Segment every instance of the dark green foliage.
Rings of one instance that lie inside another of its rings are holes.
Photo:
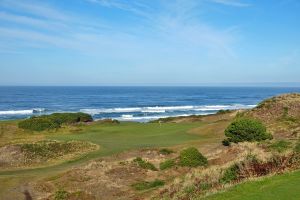
[[[229,183],[235,180],[237,180],[238,176],[239,169],[238,164],[237,166],[236,164],[232,166],[225,170],[225,171],[222,178],[220,179],[220,183],[224,184]]]
[[[161,163],[160,164],[160,169],[163,170],[171,168],[175,166],[175,161],[173,159],[169,159]]]
[[[174,151],[170,149],[164,148],[162,149],[161,150],[160,148],[159,153],[163,155],[168,155],[172,153],[174,153]]]
[[[268,133],[267,134],[266,127],[259,120],[247,118],[239,118],[230,124],[225,131],[225,135],[228,137],[228,141],[236,143],[245,141],[249,141],[251,142],[256,141],[260,141],[268,139],[272,139],[272,135]]]
[[[62,190],[58,190],[55,194],[54,199],[57,200],[67,200],[69,196],[69,193],[66,191]]]
[[[184,149],[184,150],[180,152],[179,160],[179,164],[182,166],[193,167],[202,166],[206,166],[208,163],[207,158],[202,155],[197,149],[193,147],[189,147],[191,148]]]
[[[157,168],[151,163],[146,161],[139,157],[136,158],[132,161],[136,163],[137,163],[139,167],[140,167],[144,169],[148,169],[153,171],[157,171]]]
[[[150,182],[146,181],[136,183],[131,186],[137,190],[145,190],[157,187],[162,186],[165,184],[164,181],[156,179],[156,180]]]
[[[230,146],[230,141],[228,139],[224,139],[222,142],[223,145],[226,146]]]
[[[83,113],[54,113],[50,115],[34,116],[28,119],[26,119],[18,123],[19,128],[35,131],[41,131],[60,128],[62,124],[72,124],[80,122],[88,122],[93,121],[91,115]]]
[[[51,119],[43,117],[32,117],[29,119],[24,120],[20,122],[19,121],[18,127],[24,129],[35,131],[41,131],[51,129],[55,129],[60,127],[60,124],[55,121],[54,121]]]
[[[231,110],[220,110],[215,114],[224,114],[231,113]]]
[[[93,121],[93,120],[90,114],[82,113],[78,112],[80,113],[54,113],[50,115],[42,116],[40,117],[44,117],[49,118],[56,122],[60,124],[71,124],[81,122],[89,122]]]
[[[278,141],[270,145],[269,148],[276,151],[280,153],[285,151],[290,147],[291,143],[287,141],[283,140],[279,140],[281,141]]]

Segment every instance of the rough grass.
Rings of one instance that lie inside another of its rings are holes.
[[[160,163],[160,170],[163,170],[171,168],[175,166],[176,164],[174,160],[175,159],[169,159],[167,160],[163,161],[165,162]]]
[[[72,153],[80,152],[84,152],[90,149],[96,149],[96,147],[86,142],[71,141],[67,142],[63,142],[47,140],[45,141],[40,141],[35,143],[21,144],[20,144],[22,152],[24,152],[27,159],[30,160],[37,160],[35,159],[46,161],[52,159],[57,159],[58,157],[66,155]]]
[[[161,150],[160,148],[159,153],[163,155],[168,155],[174,153],[174,151],[170,149],[164,148],[162,149]]]
[[[273,143],[274,144],[269,145],[269,148],[274,151],[276,151],[280,153],[284,152],[290,148],[291,146],[291,142],[284,140],[280,140]]]
[[[133,188],[137,190],[146,190],[162,186],[165,184],[164,181],[156,179],[156,180],[150,182],[146,181],[139,182],[132,185]]]
[[[37,167],[54,165],[65,161],[70,160],[98,149],[97,145],[92,144],[88,142],[82,141],[69,141],[65,142],[50,140],[43,140],[37,142],[23,143],[8,145],[0,148],[0,167],[1,171],[14,169],[18,169],[35,168]]]
[[[152,170],[153,171],[157,171],[157,168],[151,163],[142,159],[143,158],[138,157],[134,159],[133,162],[135,163],[140,167],[144,169]]]

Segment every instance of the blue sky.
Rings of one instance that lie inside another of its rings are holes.
[[[0,0],[0,85],[177,85],[228,84],[274,82],[300,82],[300,1],[294,0],[140,0]]]

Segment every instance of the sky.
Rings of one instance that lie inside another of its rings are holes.
[[[294,0],[42,0],[0,0],[0,85],[134,85],[212,85],[270,83],[300,83],[300,0]]]

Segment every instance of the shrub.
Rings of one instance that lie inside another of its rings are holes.
[[[69,196],[69,193],[66,191],[62,190],[58,190],[55,194],[54,199],[57,200],[67,200]]]
[[[175,161],[172,159],[170,159],[165,161],[161,163],[160,164],[160,169],[163,170],[171,168],[175,166]]]
[[[227,184],[225,183],[229,183],[235,180],[237,180],[238,176],[239,168],[237,164],[236,164],[232,166],[225,170],[225,171],[222,178],[220,179],[220,183]]]
[[[144,169],[148,169],[153,171],[157,171],[157,168],[151,163],[146,161],[139,157],[136,158],[132,161],[136,163],[137,163],[139,167],[140,167]]]
[[[43,117],[49,118],[56,122],[60,124],[70,124],[80,122],[88,122],[93,121],[91,115],[79,112],[80,113],[54,113],[50,115],[46,116],[48,115],[40,116]]]
[[[151,182],[145,181],[136,183],[131,186],[133,187],[137,190],[145,190],[157,187],[162,186],[165,184],[164,181],[156,179],[157,180],[155,180]]]
[[[201,166],[206,166],[208,163],[207,158],[202,155],[197,149],[193,147],[189,147],[191,148],[184,149],[184,150],[180,152],[179,163],[182,166],[194,167]]]
[[[50,119],[46,118],[36,117],[32,117],[32,118],[24,120],[20,122],[19,121],[18,127],[24,129],[35,131],[43,131],[49,129],[55,129],[60,127],[60,124]]]
[[[260,141],[268,139],[272,139],[272,135],[268,133],[267,134],[266,127],[259,120],[246,118],[241,118],[236,120],[229,125],[225,131],[225,135],[228,137],[228,141],[236,143],[245,141],[249,141],[251,142],[256,141]]]
[[[34,116],[28,119],[26,119],[18,123],[19,128],[25,129],[33,131],[41,131],[60,128],[62,124],[71,124],[81,122],[88,122],[93,120],[91,116],[87,114],[83,113],[54,113],[50,115]]]
[[[174,153],[174,151],[170,149],[164,148],[162,149],[161,150],[160,148],[159,153],[163,155],[168,155]]]

